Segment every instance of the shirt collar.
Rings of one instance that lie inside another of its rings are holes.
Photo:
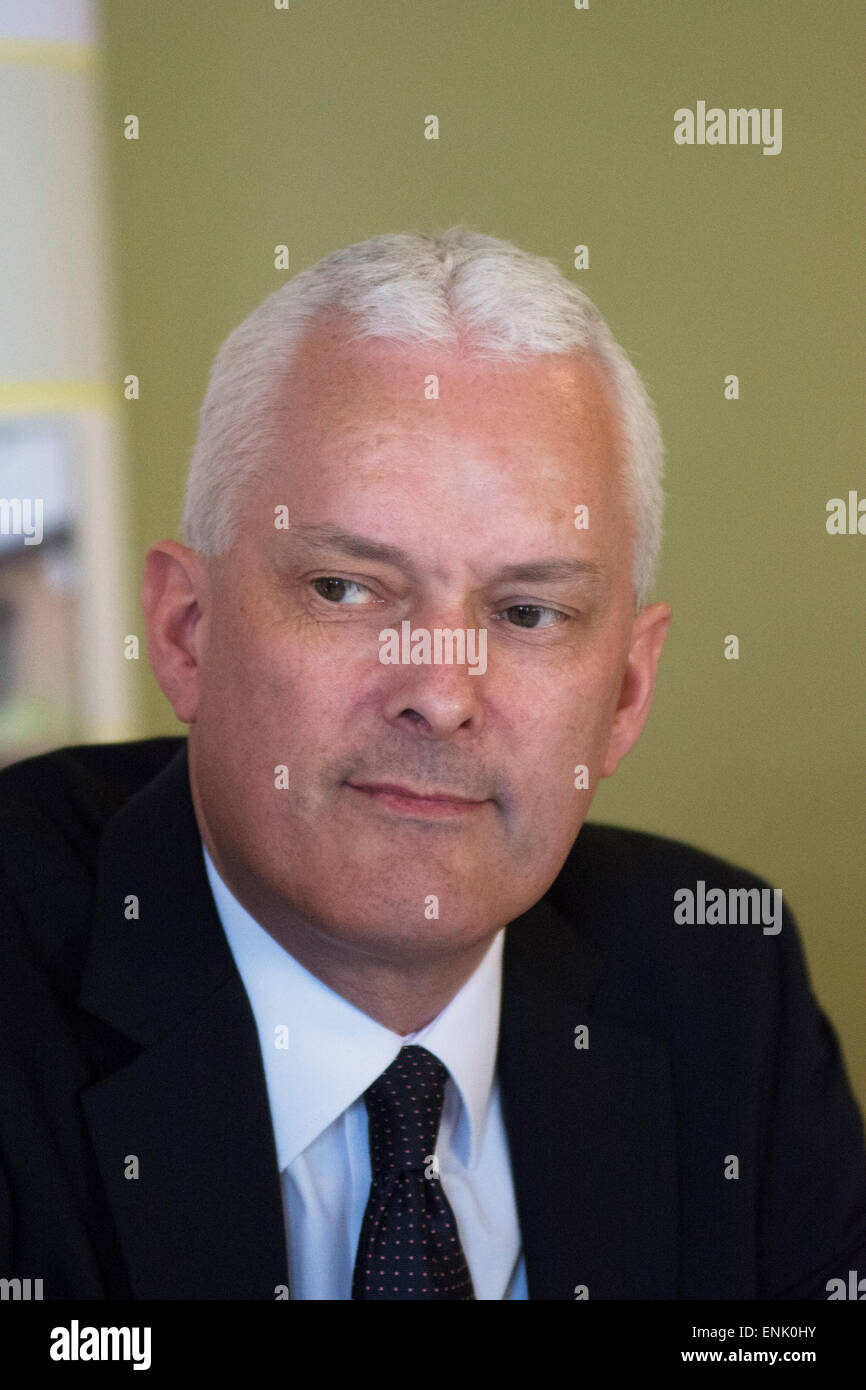
[[[384,1027],[320,981],[272,938],[235,898],[218,873],[203,844],[205,864],[217,911],[248,997],[259,1034],[280,1171],[284,1169],[360,1096],[396,1057],[403,1045],[422,1044],[446,1065],[461,1101],[453,1141],[460,1162],[472,1169],[480,1156],[492,1091],[498,1040],[504,929],[499,931],[475,971],[441,1012],[421,1030],[404,1037]]]

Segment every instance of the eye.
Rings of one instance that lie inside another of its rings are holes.
[[[370,589],[353,581],[349,581],[333,576],[326,576],[311,581],[318,594],[325,599],[341,606],[341,600],[349,595],[349,591],[356,595],[362,592],[369,595]],[[356,597],[349,597],[347,601],[351,604],[356,604],[363,601]]]
[[[507,615],[517,615],[517,619],[512,625],[526,628],[551,627],[567,620],[567,615],[552,608],[533,605],[520,604],[511,606],[503,611]],[[540,615],[549,615],[553,621],[539,621]]]

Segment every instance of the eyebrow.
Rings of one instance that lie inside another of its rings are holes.
[[[381,562],[409,571],[416,568],[407,552],[392,544],[377,541],[328,524],[302,524],[291,528],[290,534],[312,550],[337,550],[357,558]],[[570,557],[551,557],[532,561],[506,565],[497,570],[489,582],[516,581],[541,583],[550,582],[577,581],[597,586],[607,578],[604,568],[592,561]]]

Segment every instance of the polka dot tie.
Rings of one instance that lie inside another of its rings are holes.
[[[352,1300],[475,1299],[473,1285],[459,1237],[455,1217],[432,1163],[441,1117],[447,1068],[421,1045],[404,1046],[395,1060],[364,1094],[369,1120],[371,1187],[358,1244],[352,1288]]]

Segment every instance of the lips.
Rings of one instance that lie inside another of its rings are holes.
[[[355,789],[373,793],[379,793],[424,801],[441,802],[450,804],[477,805],[483,804],[483,800],[468,798],[455,793],[436,791],[417,790],[394,784],[351,784]]]
[[[424,813],[429,816],[438,816],[463,813],[478,809],[486,804],[486,800],[469,799],[458,794],[436,790],[419,790],[395,784],[359,784],[347,783],[350,787],[370,797],[383,805],[395,810],[410,814]]]

